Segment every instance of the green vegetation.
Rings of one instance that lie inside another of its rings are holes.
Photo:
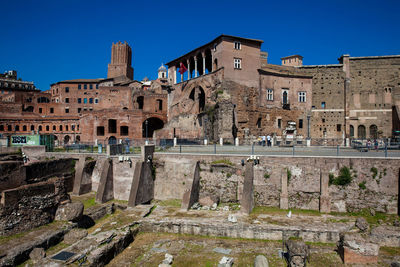
[[[266,179],[269,179],[270,177],[270,175],[267,171],[264,175],[265,180]]]
[[[233,166],[234,165],[230,160],[226,159],[219,159],[221,160],[216,160],[210,163],[213,165],[218,164],[224,164],[229,166]]]
[[[227,173],[226,176],[228,178],[229,178],[233,175],[231,173]]]
[[[289,183],[292,176],[292,174],[289,168],[285,169],[287,170],[287,175],[288,183]]]
[[[335,177],[333,173],[329,173],[329,185],[333,184]]]
[[[287,214],[288,210],[282,209],[281,209],[278,207],[257,206],[256,206],[253,210],[251,214],[251,215],[268,214],[279,214],[283,215]],[[311,215],[320,216],[321,214],[319,211],[315,210],[292,209],[289,209],[293,212],[292,213],[304,214],[307,215]]]
[[[380,222],[392,225],[395,220],[400,218],[398,217],[400,216],[393,214],[388,214],[380,212],[375,212],[375,216],[372,216],[370,210],[367,208],[357,212],[349,212],[343,213],[337,212],[333,212],[329,213],[332,215],[343,216],[360,217],[364,217],[367,221],[369,224],[376,225],[380,224]]]
[[[378,172],[377,168],[373,167],[369,170],[373,173],[372,174],[373,179],[375,179],[377,176]]]
[[[83,200],[82,202],[84,206],[85,211],[86,209],[96,205],[95,199],[95,195],[94,197]]]
[[[366,188],[366,181],[365,180],[363,181],[362,182],[358,184],[360,189],[365,190]]]
[[[166,200],[158,202],[157,201],[157,205],[161,206],[165,206],[178,207],[178,208],[181,207],[181,200],[179,199],[168,199],[170,200]]]
[[[345,166],[341,168],[339,172],[339,176],[336,177],[329,175],[329,185],[333,184],[334,185],[346,186],[347,185],[351,183],[353,179],[353,176],[350,169],[347,167]]]

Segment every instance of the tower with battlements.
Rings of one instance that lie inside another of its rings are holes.
[[[133,69],[131,65],[132,55],[132,51],[130,46],[125,42],[123,43],[119,42],[117,43],[113,43],[112,45],[111,62],[108,66],[108,71],[107,78],[114,78],[124,76],[132,80],[133,80]]]

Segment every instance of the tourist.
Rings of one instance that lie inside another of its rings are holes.
[[[374,141],[375,150],[378,151],[378,142],[376,138]]]
[[[371,146],[371,140],[368,139],[367,144],[367,150],[370,150]]]
[[[270,147],[271,145],[271,137],[269,133],[267,136],[267,146]]]
[[[266,137],[264,134],[262,137],[262,145],[265,146],[266,142]]]

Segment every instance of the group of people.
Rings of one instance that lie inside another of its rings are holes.
[[[368,150],[372,149],[372,143],[370,139],[369,138],[366,145]],[[377,139],[374,139],[374,142],[373,142],[375,150],[379,150],[378,149],[379,144]]]
[[[264,136],[259,136],[258,139],[257,139],[260,146],[262,145],[263,146],[267,145],[269,148],[272,144],[272,139],[270,135],[268,134],[267,136],[263,135]]]

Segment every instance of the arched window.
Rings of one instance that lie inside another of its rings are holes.
[[[41,131],[42,131],[42,127],[43,126],[39,125],[38,130]]]
[[[371,125],[369,128],[370,138],[373,138],[374,139],[378,138],[378,129],[376,125]]]
[[[15,131],[19,131],[19,125],[16,125],[15,127]]]
[[[23,131],[27,131],[27,126],[25,125],[23,125]]]
[[[364,125],[359,125],[358,128],[358,138],[361,139],[365,139],[366,137],[366,129]]]

